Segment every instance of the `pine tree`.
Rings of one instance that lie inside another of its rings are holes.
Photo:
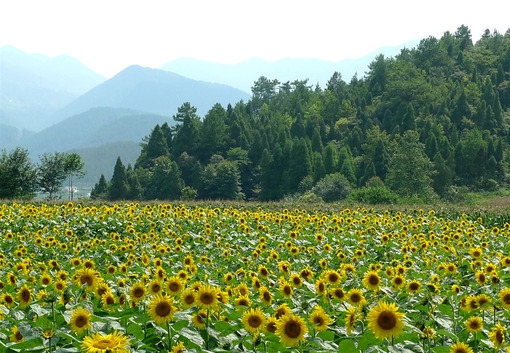
[[[109,185],[108,192],[108,199],[113,201],[120,200],[128,199],[130,190],[129,185],[127,178],[126,169],[122,162],[120,157],[118,157],[115,165],[113,174]]]

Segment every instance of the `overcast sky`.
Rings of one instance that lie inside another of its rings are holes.
[[[39,53],[54,56],[65,54],[78,58],[82,63],[109,78],[131,64],[158,67],[174,58],[189,57],[224,63],[237,63],[255,56],[272,61],[284,58],[317,58],[332,61],[360,57],[384,46],[399,45],[411,40],[422,39],[431,35],[440,38],[445,31],[455,32],[462,23],[470,28],[474,41],[478,40],[486,28],[504,33],[509,27],[510,1],[498,0],[482,2],[468,2],[464,0],[431,0],[427,1],[399,0],[366,0],[336,1],[316,0],[310,1],[288,0],[147,0],[143,1],[119,0],[2,0],[0,4],[0,46],[11,45],[30,53]]]

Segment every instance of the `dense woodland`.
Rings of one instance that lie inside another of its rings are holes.
[[[459,201],[465,191],[494,190],[506,186],[510,153],[509,115],[510,99],[510,29],[504,34],[487,31],[475,44],[468,27],[462,26],[454,33],[447,32],[439,39],[431,37],[422,40],[416,48],[402,50],[396,57],[377,56],[362,77],[354,76],[347,84],[339,72],[333,73],[324,89],[303,79],[284,83],[261,76],[253,85],[251,100],[226,107],[216,104],[201,118],[191,103],[184,103],[173,117],[174,122],[156,126],[142,142],[142,150],[135,164],[126,166],[118,159],[110,182],[103,175],[93,189],[91,197],[113,200],[192,199],[241,199],[267,201],[288,198],[333,201],[348,197],[361,202],[395,202],[399,199],[428,201],[440,199]]]

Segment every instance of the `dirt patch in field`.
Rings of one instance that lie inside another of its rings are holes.
[[[506,196],[498,197],[491,200],[487,202],[487,206],[489,206],[499,208],[510,208],[510,195],[508,195]]]

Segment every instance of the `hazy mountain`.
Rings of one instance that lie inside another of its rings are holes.
[[[155,124],[161,124],[170,119],[161,115],[136,111],[127,109],[102,107],[97,107],[64,120],[40,132],[21,139],[15,144],[28,149],[33,158],[45,152],[66,151],[77,148],[85,148],[96,147],[104,144],[122,141],[131,141],[139,144],[144,136],[149,135]]]
[[[52,58],[41,54],[29,54],[10,46],[0,47],[0,123],[19,129],[38,131],[50,126],[52,122],[47,120],[49,116],[71,102],[76,98],[106,79],[85,66],[77,59],[63,55]]]
[[[209,83],[190,79],[177,74],[157,69],[145,68],[137,65],[133,65],[125,69],[110,79],[97,86],[75,100],[53,116],[54,121],[58,121],[70,116],[81,113],[95,107],[101,106],[105,107],[124,108],[164,115],[170,118],[177,113],[177,108],[187,101],[196,107],[199,115],[204,115],[214,104],[219,103],[226,107],[230,103],[234,104],[241,100],[248,100],[250,96],[240,90],[221,84]]]
[[[173,72],[194,79],[225,84],[250,93],[254,82],[261,76],[265,76],[270,79],[277,79],[281,82],[308,79],[309,84],[318,84],[323,88],[336,70],[340,72],[344,80],[348,82],[356,72],[360,78],[368,71],[368,66],[378,54],[382,54],[388,57],[397,55],[403,47],[412,48],[420,42],[416,40],[398,46],[384,47],[365,56],[355,59],[346,59],[336,62],[327,61],[316,59],[283,59],[271,62],[257,58],[253,58],[237,64],[227,64],[215,63],[189,58],[179,58],[162,65],[161,69]]]
[[[101,174],[104,174],[108,181],[111,179],[116,161],[119,156],[126,167],[129,164],[134,165],[141,151],[141,147],[139,142],[127,141],[118,141],[101,145],[96,147],[80,148],[73,149],[68,151],[70,153],[76,153],[80,155],[83,162],[86,174],[83,178],[76,181],[81,193],[85,193],[90,192],[91,188],[99,181]]]

